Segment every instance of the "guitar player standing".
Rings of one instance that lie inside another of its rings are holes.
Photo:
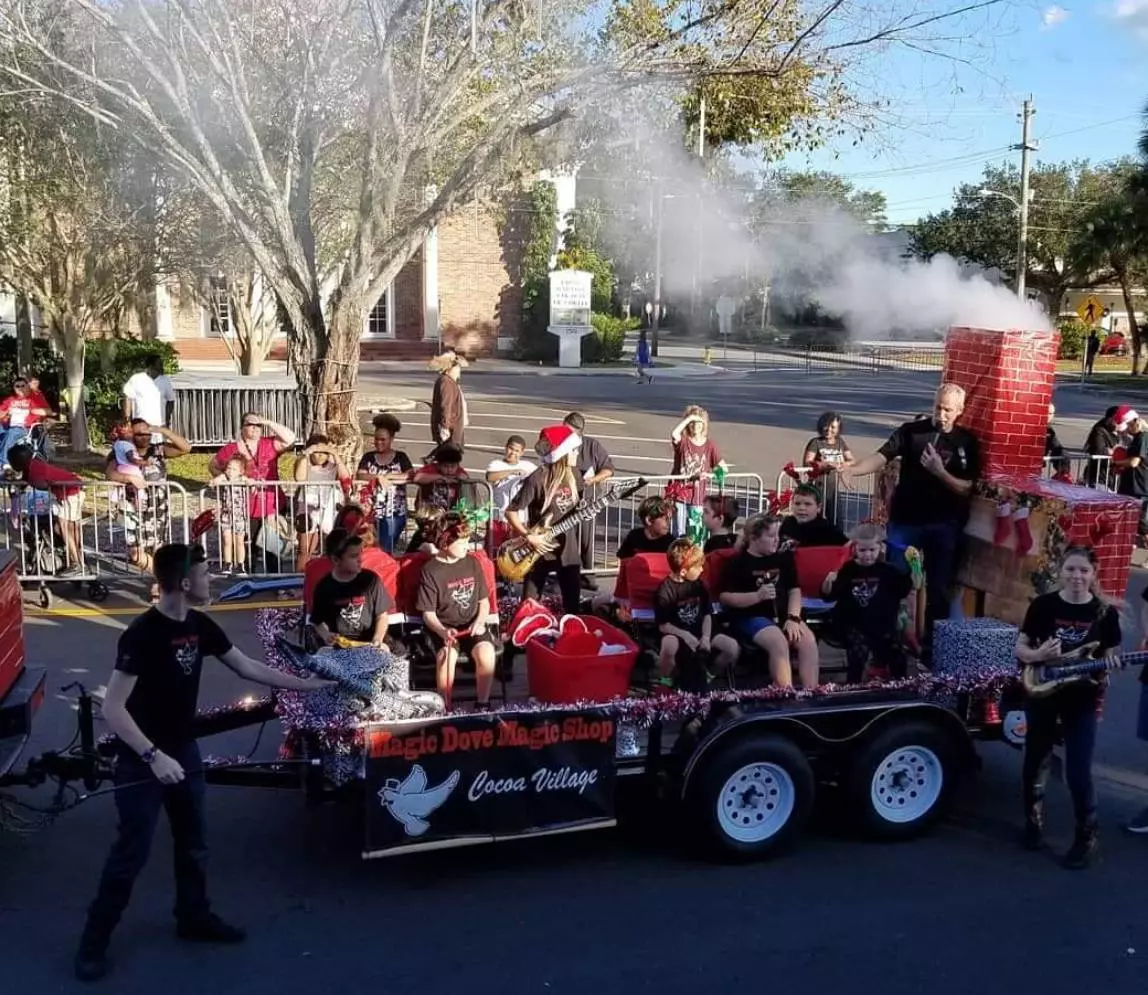
[[[554,525],[581,501],[583,485],[576,470],[578,453],[582,443],[581,436],[565,424],[543,428],[535,448],[543,464],[528,477],[506,510],[506,521],[514,535],[522,536],[543,554],[524,581],[523,598],[538,598],[549,576],[555,572],[561,592],[564,613],[577,614],[580,605],[581,575],[581,555],[577,533],[560,535],[547,542],[531,530]]]

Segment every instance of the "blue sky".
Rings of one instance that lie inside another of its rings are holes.
[[[959,183],[976,181],[985,164],[1020,158],[1006,147],[1020,141],[1019,111],[1024,97],[1031,94],[1037,110],[1031,131],[1041,146],[1036,159],[1051,162],[1083,158],[1098,162],[1134,153],[1148,96],[1148,0],[1113,0],[1075,4],[1065,0],[1060,3],[1021,7],[1001,34],[977,45],[975,70],[903,51],[882,57],[881,80],[899,118],[898,125],[881,129],[857,148],[844,147],[788,156],[785,167],[823,169],[849,177],[857,186],[885,192],[890,222],[905,223],[950,205],[953,190]]]

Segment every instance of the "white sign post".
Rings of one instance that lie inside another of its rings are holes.
[[[717,300],[716,309],[719,319],[719,330],[723,340],[723,359],[728,356],[728,339],[731,329],[731,320],[736,308],[735,300],[724,294]]]
[[[559,338],[559,367],[581,367],[581,338],[592,331],[591,320],[591,291],[592,275],[587,272],[572,270],[557,270],[550,273],[550,321],[547,331]]]

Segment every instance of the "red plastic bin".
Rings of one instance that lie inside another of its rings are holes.
[[[633,640],[623,632],[598,618],[584,617],[591,632],[601,632],[603,643],[627,646],[627,652],[614,655],[579,656],[558,654],[542,639],[531,639],[526,645],[527,673],[529,694],[537,700],[552,703],[571,703],[579,701],[603,701],[624,695],[628,690],[630,678],[639,650]]]

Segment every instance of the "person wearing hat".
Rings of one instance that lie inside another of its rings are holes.
[[[524,583],[523,598],[539,598],[548,576],[557,573],[565,613],[576,614],[580,606],[581,552],[576,534],[559,535],[547,543],[530,529],[554,525],[576,507],[581,499],[583,483],[576,470],[582,438],[566,424],[543,428],[535,447],[543,465],[528,477],[507,508],[506,521],[514,535],[525,537],[542,555]]]
[[[107,950],[112,934],[128,904],[136,879],[146,864],[161,810],[165,810],[172,830],[176,884],[175,913],[177,937],[188,942],[230,944],[241,942],[246,934],[212,913],[206,888],[205,791],[203,764],[195,737],[197,703],[204,657],[214,656],[242,678],[273,688],[309,691],[332,686],[331,680],[295,677],[252,659],[239,649],[209,615],[193,609],[209,601],[208,566],[202,545],[168,544],[154,551],[153,572],[160,589],[159,603],[135,619],[119,638],[115,665],[104,696],[101,715],[116,738],[115,803],[119,818],[118,836],[106,860],[95,899],[91,904],[73,967],[78,980],[96,981],[109,971]]]
[[[1118,432],[1127,433],[1128,441],[1122,453],[1119,449],[1113,453],[1112,468],[1118,472],[1117,493],[1135,498],[1141,502],[1141,512],[1138,530],[1139,542],[1141,546],[1147,545],[1148,529],[1148,435],[1144,431],[1145,425],[1136,411],[1128,406],[1120,406],[1113,417]]]
[[[464,446],[465,429],[469,421],[466,400],[459,383],[461,372],[468,364],[465,358],[459,356],[452,350],[447,350],[433,358],[428,364],[428,368],[439,373],[434,385],[431,407],[430,426],[432,439],[435,449],[448,442],[462,450]],[[433,450],[425,462],[432,462]]]
[[[1106,409],[1104,416],[1091,427],[1085,442],[1084,448],[1089,457],[1088,463],[1084,471],[1083,480],[1084,485],[1093,488],[1100,487],[1111,490],[1116,481],[1116,475],[1111,466],[1111,457],[1119,442],[1119,437],[1116,426],[1116,415],[1123,410],[1121,406],[1115,405]]]

